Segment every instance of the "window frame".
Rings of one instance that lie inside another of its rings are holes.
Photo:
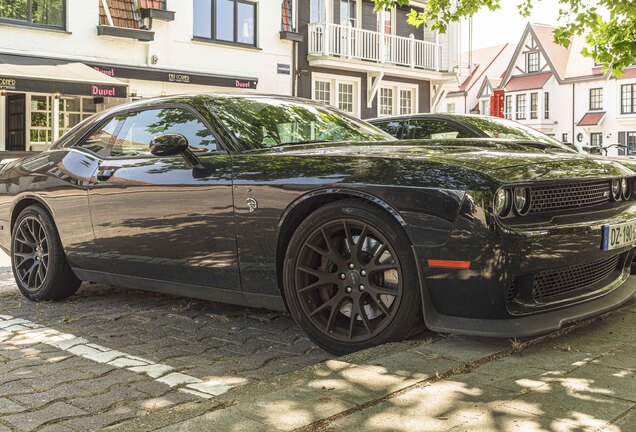
[[[102,160],[145,159],[159,158],[153,154],[129,156],[105,157],[83,147],[83,143],[95,133],[99,131],[111,121],[115,117],[143,111],[149,111],[167,109],[184,109],[190,112],[197,117],[216,139],[217,143],[217,150],[205,152],[195,154],[199,157],[213,155],[230,154],[228,147],[218,133],[203,116],[195,109],[189,105],[181,103],[166,103],[162,104],[152,105],[141,107],[133,107],[126,109],[110,112],[98,121],[81,136],[70,148],[90,154]]]
[[[538,119],[539,113],[539,93],[537,92],[534,92],[530,93],[530,119],[534,120]]]
[[[54,30],[62,31],[66,31],[67,27],[67,18],[68,6],[67,4],[68,0],[62,0],[62,22],[61,26],[55,25],[34,23],[27,20],[23,20],[1,17],[0,18],[0,24],[7,24],[32,28]],[[27,14],[27,16],[32,16],[32,12]]]
[[[526,70],[528,74],[541,72],[540,71],[541,67],[540,62],[540,52],[538,51],[531,51],[526,53]],[[532,70],[531,71],[531,66],[534,62],[531,61],[531,56],[533,56],[536,55],[536,69]]]
[[[400,115],[401,109],[401,91],[410,91],[412,96],[411,103],[412,101],[412,111],[410,115],[417,114],[419,111],[419,85],[407,83],[388,81],[383,81],[378,90],[376,97],[377,113],[377,117],[382,117]],[[392,97],[392,114],[381,114],[381,109],[380,98],[382,89],[391,89],[393,94]]]
[[[604,98],[603,89],[602,87],[599,88],[589,88],[589,111],[603,111]],[[593,95],[594,91],[599,91],[599,94]],[[596,105],[592,103],[600,103],[600,107]]]
[[[361,99],[361,87],[362,81],[360,77],[336,76],[320,73],[312,73],[311,86],[311,100],[317,102],[323,102],[316,99],[316,82],[326,82],[330,83],[330,100],[328,104],[330,106],[340,110],[339,100],[340,94],[340,84],[353,84],[353,89],[354,95],[353,99],[354,111],[352,112],[343,111],[350,115],[360,118],[361,114],[361,108],[362,104]]]
[[[548,92],[544,92],[544,118],[545,120],[549,120],[550,116],[550,93]]]
[[[515,95],[515,120],[527,120],[527,98],[525,93]],[[520,105],[520,100],[523,100],[523,104]],[[520,110],[520,108],[521,107],[524,109]]]
[[[216,23],[218,0],[210,0],[211,3],[210,30],[211,37],[202,36],[194,33],[194,19],[192,24],[193,39],[197,40],[217,43],[222,44],[252,48],[258,48],[259,40],[259,6],[260,2],[247,0],[227,0],[233,2],[233,41],[224,40],[217,37],[217,27]],[[237,23],[238,17],[238,3],[253,6],[254,10],[254,43],[250,43],[238,42],[238,27]],[[197,12],[193,10],[195,14]]]
[[[622,84],[620,87],[620,97],[619,101],[620,105],[620,113],[623,115],[627,115],[636,114],[636,82],[631,84]],[[623,89],[630,88],[629,95],[629,103],[630,109],[631,110],[627,111],[625,109],[624,97],[626,93]]]
[[[513,119],[513,105],[512,100],[513,102],[513,96],[511,95],[505,95],[504,104],[504,115],[506,119],[511,120]]]
[[[602,147],[603,143],[603,133],[601,132],[594,132],[590,133],[590,146],[595,146]],[[594,142],[594,138],[596,137],[600,137],[600,141],[596,144]]]

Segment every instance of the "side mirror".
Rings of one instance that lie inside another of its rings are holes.
[[[165,135],[161,135],[153,138],[150,144],[150,153],[156,156],[172,156],[182,154],[188,150],[188,141],[182,134],[167,134]]]

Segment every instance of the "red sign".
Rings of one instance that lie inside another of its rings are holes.
[[[91,87],[91,91],[92,95],[97,96],[107,96],[116,97],[116,89],[115,87],[111,87],[105,88],[94,85]]]
[[[504,110],[505,108],[505,92],[502,90],[498,90],[494,92],[494,95],[490,99],[490,116],[498,117],[501,118],[505,118]]]

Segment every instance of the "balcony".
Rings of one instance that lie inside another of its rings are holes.
[[[310,60],[318,58],[329,58],[343,60],[363,61],[366,69],[371,62],[384,67],[391,66],[402,68],[409,68],[415,71],[445,72],[442,63],[442,45],[437,43],[418,40],[413,37],[402,37],[346,26],[322,22],[308,24],[309,40],[309,54]]]

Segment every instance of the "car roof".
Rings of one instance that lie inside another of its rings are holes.
[[[474,118],[491,119],[491,116],[472,114],[450,113],[418,113],[414,114],[378,117],[365,120],[371,123],[377,122],[396,121],[401,121],[415,119],[425,119],[427,118],[448,120],[461,122],[469,118]]]

